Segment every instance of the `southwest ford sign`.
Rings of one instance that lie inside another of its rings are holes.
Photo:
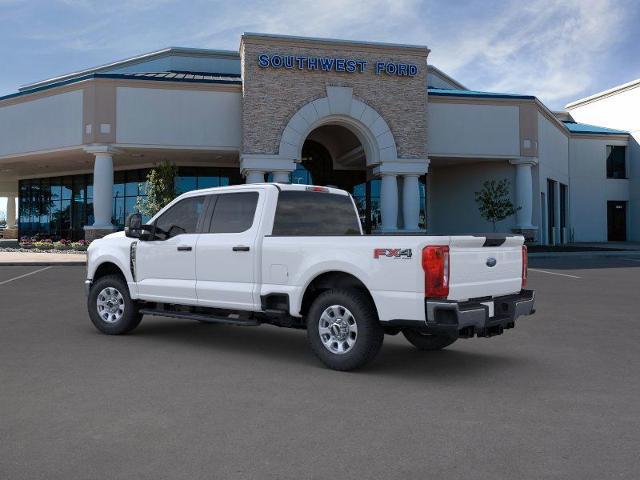
[[[262,68],[284,69],[314,71],[341,72],[353,74],[360,73],[364,73],[368,68],[372,68],[376,75],[403,76],[411,77],[416,75],[418,70],[415,64],[400,63],[379,61],[375,62],[370,66],[367,61],[355,59],[349,59],[333,57],[315,57],[273,54],[260,54],[258,57],[258,65]]]

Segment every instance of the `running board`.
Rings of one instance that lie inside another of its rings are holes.
[[[152,315],[188,319],[211,323],[216,323],[241,326],[256,326],[260,325],[260,322],[253,320],[249,320],[233,319],[225,317],[219,317],[197,313],[173,311],[161,309],[140,309],[139,313],[146,315]]]

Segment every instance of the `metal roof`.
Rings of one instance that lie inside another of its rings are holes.
[[[200,81],[220,83],[241,83],[241,75],[239,74],[196,72],[171,70],[166,72],[138,72],[122,74],[97,74],[98,78],[108,75],[117,75],[117,78],[129,78],[153,80],[178,81]]]
[[[222,84],[241,85],[242,83],[240,75],[228,74],[219,74],[192,72],[183,72],[172,71],[168,72],[150,72],[119,74],[109,73],[94,73],[52,83],[0,97],[0,101],[32,94],[38,92],[87,80],[104,78],[111,79],[124,79],[175,82],[217,84]]]
[[[467,90],[428,88],[428,94],[438,96],[474,97],[479,98],[500,98],[523,99],[532,100],[536,98],[535,96],[518,94],[502,93]]]
[[[438,75],[445,80],[455,85],[459,88],[463,90],[469,90],[465,86],[446,73],[440,69],[431,64],[428,64],[428,72],[433,74]]]
[[[569,121],[563,121],[564,125],[568,128],[571,133],[579,134],[622,135],[628,135],[629,132],[621,130],[612,129],[604,127],[596,126],[588,124],[580,123]]]
[[[21,86],[18,91],[29,90],[53,83],[55,83],[75,77],[83,76],[94,73],[98,73],[113,69],[141,63],[152,59],[164,57],[174,54],[196,56],[203,56],[240,59],[239,53],[235,51],[192,48],[178,47],[169,47],[163,49],[112,62],[98,66],[35,82]]]
[[[564,107],[569,110],[570,110],[582,104],[590,102],[605,97],[626,91],[626,90],[640,86],[640,79],[636,79],[631,81],[614,87],[594,94],[574,101],[569,103]]]

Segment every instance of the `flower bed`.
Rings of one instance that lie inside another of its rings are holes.
[[[85,253],[90,243],[85,240],[74,241],[62,239],[55,241],[49,238],[29,237],[21,237],[19,243],[20,248],[8,248],[0,250],[2,251],[17,251],[34,252],[38,253],[42,252],[61,253]]]
[[[86,250],[71,250],[73,249],[65,250],[48,249],[30,248],[0,248],[0,253],[6,252],[17,253],[48,253],[56,255],[64,255],[81,254],[86,255]]]

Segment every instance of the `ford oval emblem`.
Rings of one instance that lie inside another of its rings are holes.
[[[493,267],[497,264],[497,260],[495,258],[491,257],[489,257],[486,261],[486,265],[489,267]]]

